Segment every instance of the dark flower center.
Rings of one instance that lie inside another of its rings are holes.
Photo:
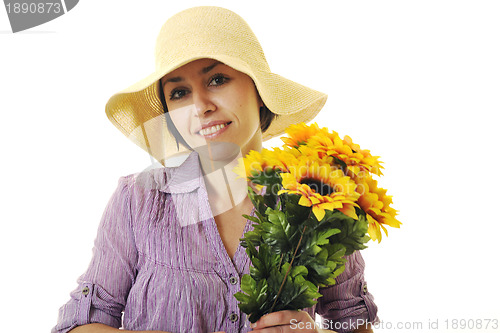
[[[335,192],[335,189],[324,183],[323,182],[316,179],[307,178],[303,178],[300,183],[303,184],[308,185],[311,189],[317,193],[318,193],[323,196],[329,195]]]

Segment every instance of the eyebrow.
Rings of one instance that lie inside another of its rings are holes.
[[[200,75],[205,74],[206,74],[209,72],[218,65],[222,63],[218,61],[217,61],[212,64],[206,67],[202,68],[202,69],[199,73]],[[182,77],[178,76],[176,77],[169,78],[165,80],[164,81],[162,85],[163,87],[166,83],[171,82],[175,83],[183,81],[185,79]]]

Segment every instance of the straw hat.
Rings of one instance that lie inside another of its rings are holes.
[[[269,110],[278,115],[263,135],[263,141],[284,133],[285,128],[292,124],[311,121],[326,103],[327,95],[294,82],[271,72],[260,44],[249,26],[240,16],[229,10],[220,7],[202,6],[185,10],[168,19],[161,29],[157,39],[155,51],[155,71],[145,78],[112,96],[106,104],[106,113],[111,122],[123,133],[162,164],[166,158],[188,149],[182,146],[178,151],[174,136],[168,131],[161,101],[159,97],[160,79],[172,71],[192,61],[203,58],[212,58],[250,76],[253,80],[262,100]]]

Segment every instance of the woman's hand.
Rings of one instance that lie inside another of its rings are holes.
[[[260,318],[258,321],[251,325],[253,332],[266,333],[299,333],[297,332],[306,333],[318,333],[335,332],[328,330],[322,329],[314,321],[306,311],[300,311],[285,310],[268,314]]]

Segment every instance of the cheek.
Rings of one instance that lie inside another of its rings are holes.
[[[173,115],[171,115],[171,119],[174,125],[178,131],[182,131],[183,127],[186,127],[181,125],[185,123],[184,122],[180,117]]]
[[[260,127],[260,105],[258,96],[253,96],[249,101],[249,108],[247,109],[248,115],[249,120],[253,123],[254,123],[256,127]]]
[[[172,121],[178,131],[182,134],[188,132],[189,132],[189,125],[190,127],[189,118],[189,110],[184,108],[180,108],[173,110],[169,111],[169,114]]]
[[[253,87],[239,92],[237,103],[240,115],[242,117],[248,122],[248,125],[252,126],[253,123],[257,122],[260,127],[260,99],[258,95],[252,91]]]

